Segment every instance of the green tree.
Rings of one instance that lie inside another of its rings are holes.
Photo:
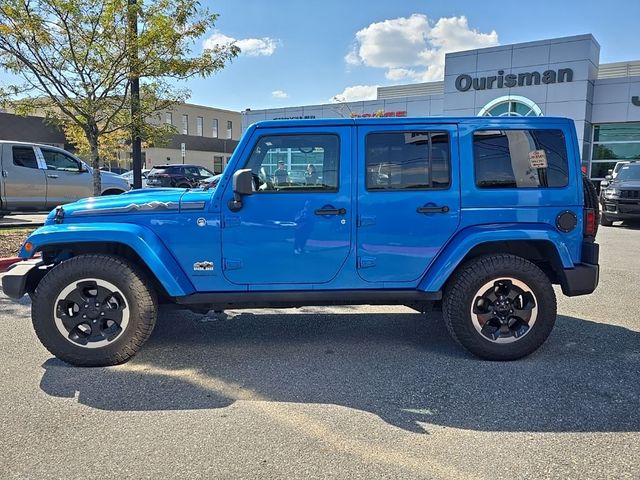
[[[99,148],[102,137],[112,135],[116,132],[137,130],[153,136],[149,131],[153,126],[141,120],[155,117],[188,97],[189,91],[175,87],[175,82],[198,76],[206,77],[225,67],[240,51],[236,45],[221,45],[200,51],[198,41],[215,23],[217,16],[205,9],[195,0],[140,0],[136,3],[125,0],[1,0],[0,5],[0,67],[17,76],[21,82],[0,88],[0,100],[21,115],[44,110],[49,119],[64,126],[75,125],[85,137],[94,171],[94,195],[100,193]],[[140,121],[130,116],[131,71],[141,78]],[[138,37],[130,36],[127,24],[132,13],[138,18]]]

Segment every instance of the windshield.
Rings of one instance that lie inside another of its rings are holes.
[[[619,172],[616,180],[621,181],[636,180],[640,180],[640,165],[635,165],[631,166],[623,166]]]

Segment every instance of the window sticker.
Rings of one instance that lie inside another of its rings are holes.
[[[542,168],[547,168],[548,164],[545,150],[536,150],[528,152],[528,155],[530,167],[533,169]]]

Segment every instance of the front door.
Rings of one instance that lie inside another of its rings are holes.
[[[82,198],[92,196],[93,192],[92,187],[93,185],[91,172],[82,168],[82,164],[76,159],[67,153],[54,149],[39,147],[44,162],[47,168],[46,172],[47,186],[47,208],[53,208],[58,205],[72,202]]]
[[[358,272],[362,279],[371,282],[406,282],[417,283],[440,250],[455,232],[460,220],[460,199],[458,150],[456,125],[438,125],[432,126],[412,126],[358,127],[358,167],[361,171],[358,186],[358,223],[357,234]]]
[[[226,278],[233,283],[250,285],[327,283],[336,276],[346,261],[351,248],[351,220],[353,216],[351,186],[351,129],[347,127],[309,127],[293,132],[289,129],[256,129],[250,157],[236,168],[249,168],[254,172],[255,193],[242,197],[243,207],[235,213],[227,206],[233,195],[231,184],[227,185],[223,198],[222,234],[223,267]]]
[[[17,145],[5,144],[0,146],[2,157],[2,177],[4,200],[7,209],[16,210],[44,210],[46,201],[46,181],[44,165],[38,162],[34,148],[29,145]]]

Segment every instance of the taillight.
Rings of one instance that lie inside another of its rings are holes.
[[[584,236],[589,237],[587,236],[595,237],[596,233],[596,214],[594,209],[584,209]]]

